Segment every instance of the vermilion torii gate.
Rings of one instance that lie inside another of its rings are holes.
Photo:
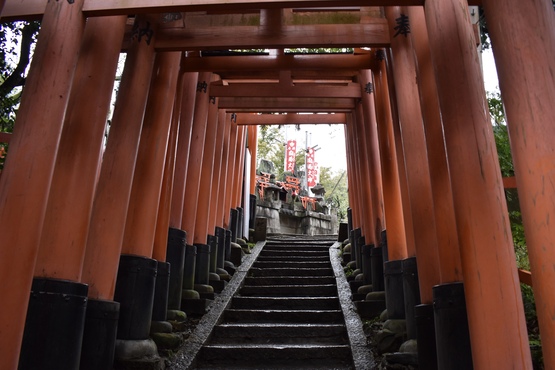
[[[215,226],[230,228],[229,211],[242,205],[241,186],[247,136],[255,134],[246,124],[346,123],[350,193],[354,227],[360,228],[368,244],[378,245],[382,229],[387,229],[390,262],[416,257],[419,269],[420,301],[430,306],[437,290],[455,294],[463,282],[472,355],[460,361],[458,367],[472,362],[475,369],[528,369],[532,367],[502,181],[481,77],[476,35],[465,0],[334,0],[156,1],[142,0],[102,2],[90,0],[61,1],[6,0],[0,17],[4,20],[42,18],[42,25],[0,184],[0,295],[3,301],[0,323],[0,369],[17,369],[28,308],[44,321],[33,299],[64,293],[70,302],[72,324],[82,323],[93,304],[113,305],[120,254],[131,255],[148,262],[165,262],[168,226],[187,233],[189,244],[205,245]],[[555,207],[555,157],[553,144],[555,32],[555,14],[549,1],[482,0],[493,46],[508,123],[530,260],[546,368],[555,368],[555,294],[555,235],[550,219]],[[122,49],[128,54],[107,144],[103,149],[103,133],[118,56]],[[366,47],[348,55],[285,55],[280,49],[291,47]],[[277,50],[270,55],[234,55],[206,51],[261,48]],[[69,334],[50,330],[46,341],[65,346]],[[49,354],[35,355],[45,368],[59,368],[59,363],[48,364]],[[444,355],[438,342],[439,368],[454,366]],[[79,351],[65,355],[77,369]],[[297,112],[335,113],[326,115],[301,115]],[[324,23],[320,14],[334,10]],[[33,368],[22,356],[23,368]],[[278,112],[288,115],[252,114]],[[29,299],[32,284],[35,295]]]

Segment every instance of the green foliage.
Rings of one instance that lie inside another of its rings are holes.
[[[31,60],[32,52],[40,26],[39,22],[13,22],[0,24],[0,132],[5,132],[9,133],[13,132],[17,110],[21,99],[21,94],[22,88],[25,82],[26,73]],[[8,145],[5,143],[0,143],[0,170],[4,168],[5,154],[8,150]]]
[[[335,172],[329,167],[320,167],[320,184],[326,189],[325,200],[333,208],[337,209],[338,220],[342,221],[346,220],[347,214],[347,209],[349,205],[348,199],[347,180],[345,175],[345,171]]]

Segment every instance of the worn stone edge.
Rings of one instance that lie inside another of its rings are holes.
[[[252,265],[257,258],[260,252],[266,243],[266,241],[262,241],[256,243],[250,254],[246,254],[243,259],[241,265],[238,266],[232,278],[223,290],[208,307],[209,311],[202,317],[191,336],[185,340],[181,348],[168,364],[168,368],[177,370],[181,369],[185,370],[194,369],[196,365],[196,358],[201,348],[208,340],[212,332],[214,326],[220,323],[225,309],[229,306],[232,298],[243,284],[245,278]]]
[[[367,344],[367,339],[363,329],[363,324],[352,300],[352,293],[341,264],[340,253],[341,242],[335,242],[329,249],[330,260],[335,276],[339,299],[342,311],[345,319],[345,323],[352,352],[354,367],[358,370],[366,370],[376,366],[374,358]]]

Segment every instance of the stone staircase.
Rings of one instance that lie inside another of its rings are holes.
[[[369,369],[370,360],[353,359],[353,354],[358,355],[366,345],[365,338],[354,342],[356,349],[352,352],[353,336],[346,325],[344,302],[350,302],[350,291],[338,295],[337,274],[330,261],[330,248],[335,241],[321,237],[309,239],[305,237],[281,238],[269,240],[253,260],[235,293],[230,296],[218,318],[214,318],[214,327],[200,347],[188,369],[259,369]],[[343,290],[349,289],[346,281]],[[349,318],[349,324],[356,320]],[[351,306],[349,312],[355,312]]]

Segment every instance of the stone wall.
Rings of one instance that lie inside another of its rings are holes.
[[[267,218],[267,232],[278,234],[295,234],[312,235],[333,234],[337,233],[338,224],[336,215],[327,215],[320,213],[305,210],[300,203],[290,204],[283,203],[279,201],[257,200],[257,210],[256,217],[260,217]]]

